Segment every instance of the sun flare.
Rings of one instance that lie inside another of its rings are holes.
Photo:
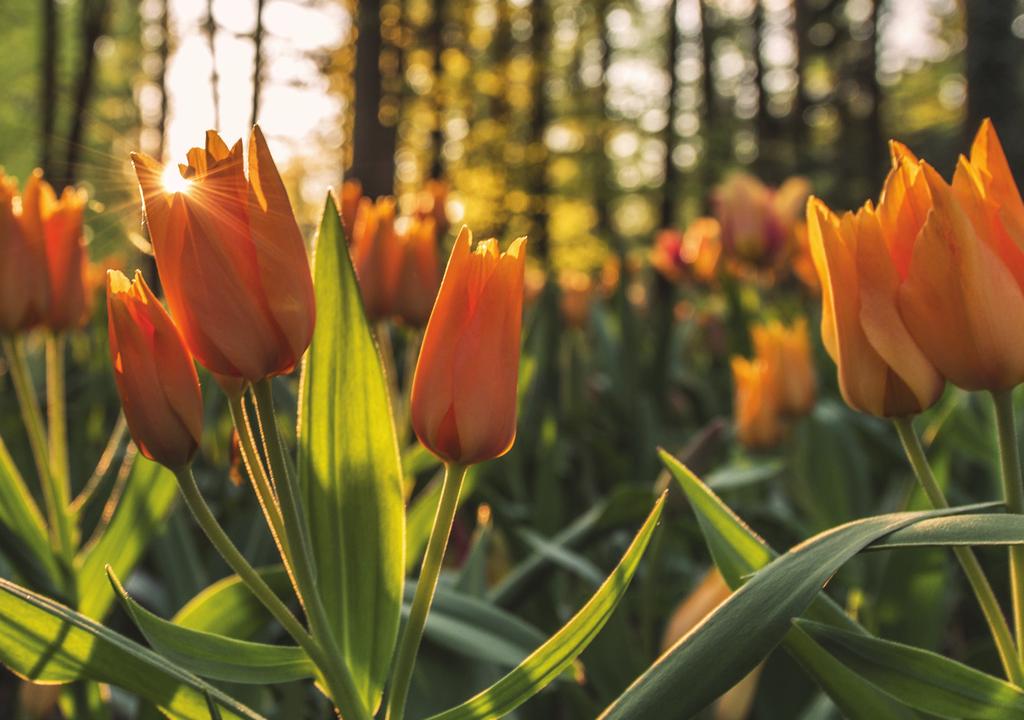
[[[189,179],[182,177],[179,168],[172,164],[166,166],[161,177],[162,184],[166,192],[173,194],[186,192],[191,184]]]

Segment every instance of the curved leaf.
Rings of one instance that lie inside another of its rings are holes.
[[[108,567],[107,572],[110,581],[128,614],[153,648],[164,657],[198,675],[212,679],[245,684],[279,683],[314,677],[315,671],[313,663],[301,648],[252,642],[222,635],[178,626],[155,615],[134,601],[123,588],[112,570]]]
[[[959,546],[1024,544],[1024,515],[994,513],[990,514],[969,514],[929,519],[891,533],[869,546],[866,550],[872,550],[932,546]],[[1002,507],[1002,503],[993,503],[992,507]]]
[[[118,501],[111,521],[98,539],[84,547],[75,558],[79,613],[101,620],[107,613],[115,599],[114,591],[104,579],[105,566],[110,565],[120,577],[129,575],[152,537],[159,531],[171,510],[177,495],[177,482],[172,472],[138,453],[135,457],[122,495]]]
[[[398,634],[405,567],[404,507],[398,446],[382,362],[366,319],[342,224],[332,196],[328,196],[315,246],[314,281],[318,317],[313,339],[302,368],[300,387],[298,473],[310,522],[312,547],[318,578],[317,586],[353,679],[369,709],[378,707]]]
[[[0,527],[3,531],[0,535],[4,551],[22,574],[37,585],[47,584],[54,587],[62,586],[61,575],[48,539],[46,524],[41,512],[1,437],[0,440]]]
[[[485,718],[498,718],[510,712],[542,689],[567,668],[590,643],[607,621],[626,589],[650,540],[661,514],[665,497],[664,493],[656,502],[650,514],[615,569],[579,612],[523,662],[496,683],[459,706],[433,716],[429,720],[481,720]]]
[[[837,659],[865,678],[911,707],[944,718],[971,718],[975,720],[1008,720],[1024,718],[1024,691],[1014,685],[938,654],[908,645],[847,632],[830,626],[798,619],[795,624],[821,644]]]
[[[83,678],[117,685],[150,701],[171,717],[186,720],[208,720],[207,697],[220,705],[222,717],[262,720],[258,714],[192,674],[145,648],[67,607],[0,578],[0,660],[13,672],[24,678],[43,683],[63,683]]]
[[[246,639],[253,637],[271,621],[272,617],[262,604],[237,575],[230,575],[208,586],[182,607],[170,621],[175,625],[200,631],[213,632],[235,638]],[[255,569],[273,591],[282,597],[286,597],[291,587],[290,580],[283,566],[276,565]]]
[[[790,620],[805,612],[829,578],[848,560],[876,540],[894,531],[931,517],[975,511],[977,506],[921,512],[904,512],[865,518],[830,529],[795,547],[758,572],[713,613],[668,651],[608,708],[602,717],[615,718],[647,717],[657,710],[665,718],[687,718],[699,711],[743,677],[781,641],[790,629]],[[664,453],[662,458],[673,472],[688,475],[688,471]],[[685,681],[687,692],[678,691]],[[738,527],[732,531],[741,534],[744,528]]]

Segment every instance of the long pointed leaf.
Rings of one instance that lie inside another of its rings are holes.
[[[934,546],[960,546],[1024,544],[1024,516],[1015,514],[992,513],[988,514],[970,514],[929,519],[894,532],[877,541],[866,549],[871,550]],[[1002,503],[993,503],[991,507],[1001,507]]]
[[[367,322],[340,218],[332,196],[328,196],[315,248],[314,279],[318,317],[312,343],[303,366],[300,394],[298,472],[304,491],[320,593],[347,664],[366,704],[372,709],[379,705],[398,632],[404,575],[404,511],[398,446],[381,358]]]
[[[13,672],[24,678],[43,683],[64,683],[83,678],[117,685],[152,702],[171,717],[186,720],[208,720],[207,696],[211,698],[221,707],[223,717],[261,720],[261,716],[194,675],[178,667],[151,651],[112,631],[81,614],[4,579],[0,579],[0,660]]]
[[[44,576],[38,580],[45,580],[51,585],[59,587],[61,583],[60,573],[47,537],[46,524],[40,511],[2,439],[0,439],[0,532],[4,549],[25,577],[31,579],[41,571]]]
[[[649,542],[660,517],[665,497],[664,493],[656,502],[653,509],[616,568],[579,612],[555,634],[517,667],[493,685],[457,707],[434,716],[429,720],[478,720],[503,717],[541,690],[569,666],[590,643],[607,621],[627,588]]]

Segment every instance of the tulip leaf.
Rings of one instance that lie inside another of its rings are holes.
[[[1024,515],[996,513],[983,514],[969,514],[929,519],[896,531],[880,539],[866,549],[873,550],[935,546],[1005,545],[1024,544]],[[1002,507],[1002,503],[992,503],[993,508]]]
[[[108,568],[107,572],[110,582],[127,613],[152,647],[164,657],[198,675],[216,680],[247,684],[279,683],[314,677],[315,671],[313,663],[300,647],[273,645],[242,640],[211,632],[182,627],[161,618],[142,607],[128,595],[112,570]]]
[[[315,246],[314,283],[318,318],[312,341],[303,366],[300,391],[298,471],[311,528],[311,543],[318,576],[317,586],[353,680],[367,706],[373,710],[380,703],[398,633],[405,568],[404,506],[398,445],[382,361],[364,311],[342,224],[332,196],[328,197]]]
[[[61,585],[61,575],[48,540],[46,525],[41,512],[16,465],[10,455],[4,442],[0,438],[0,530],[0,541],[7,556],[27,580],[39,585],[47,585],[48,590]]]
[[[836,658],[857,673],[905,704],[926,713],[944,718],[971,718],[975,720],[1007,720],[1024,717],[1024,691],[1007,682],[930,651],[903,644],[849,632],[831,626],[798,619],[795,624],[821,644]]]
[[[477,720],[502,717],[535,695],[561,674],[587,647],[608,620],[626,590],[650,540],[661,514],[665,497],[664,493],[657,501],[645,522],[615,569],[577,614],[519,665],[493,685],[456,707],[431,717],[430,720]]]
[[[195,596],[176,613],[171,622],[178,626],[200,631],[212,632],[234,638],[247,639],[254,637],[272,620],[272,616],[237,575],[230,575],[210,585]],[[283,598],[287,597],[291,587],[290,580],[282,565],[275,565],[255,569],[261,577],[273,591]]]
[[[222,717],[261,720],[261,716],[201,679],[164,658],[73,610],[4,579],[0,579],[0,659],[10,670],[23,678],[46,684],[64,683],[80,679],[87,679],[119,686],[152,702],[170,717],[185,720],[208,720],[208,697],[219,705]]]
[[[110,523],[98,538],[87,544],[75,559],[78,593],[78,610],[86,616],[98,619],[105,617],[115,599],[114,591],[104,579],[105,566],[109,564],[120,577],[130,574],[152,537],[159,532],[173,507],[177,494],[177,482],[172,472],[140,454],[135,456],[123,493],[117,503]]]
[[[894,531],[929,518],[979,510],[979,505],[922,512],[903,512],[865,518],[833,528],[811,538],[760,569],[697,627],[685,636],[626,690],[604,713],[605,718],[647,717],[658,711],[665,718],[687,718],[704,708],[753,669],[791,631],[791,620],[808,610],[829,578],[849,559],[878,539]],[[662,459],[698,509],[698,516],[715,558],[726,557],[722,571],[731,586],[737,581],[737,570],[742,564],[725,538],[732,536],[762,557],[772,552],[738,522],[725,524],[725,534],[709,533],[702,510],[718,499],[676,460],[663,452]],[[732,515],[724,507],[716,509],[720,517]]]

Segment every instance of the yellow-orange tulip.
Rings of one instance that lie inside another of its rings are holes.
[[[190,462],[198,447],[202,429],[202,398],[194,363],[174,323],[138,272],[131,283],[120,271],[110,271],[107,283],[108,332],[116,383],[129,429],[138,447],[145,456],[172,469],[182,468]]]
[[[777,370],[777,382],[778,406],[784,412],[800,415],[810,412],[816,401],[816,379],[806,319],[800,318],[791,326],[787,327],[776,321],[751,328],[756,355]]]
[[[934,366],[913,338],[900,312],[900,240],[891,234],[884,235],[878,213],[870,203],[857,212],[836,216],[816,197],[807,204],[807,220],[811,250],[822,288],[822,315],[821,328],[823,343],[837,365],[841,394],[851,407],[880,417],[896,417],[916,414],[931,406],[941,394],[944,382]]]
[[[734,419],[737,436],[743,445],[753,449],[764,449],[776,446],[784,438],[785,428],[779,405],[778,378],[779,370],[771,361],[763,358],[748,359],[736,355],[731,361],[734,386]]]
[[[440,283],[440,265],[436,224],[433,217],[411,218],[396,236],[397,248],[399,257],[396,284],[393,293],[394,314],[406,325],[419,328],[424,326],[429,318]]]
[[[350,238],[354,227],[356,216],[362,195],[362,185],[360,181],[356,180],[345,180],[342,185],[339,207],[341,216],[345,230],[349,234]]]
[[[29,329],[44,318],[48,301],[48,281],[44,242],[40,233],[25,233],[22,226],[20,202],[15,182],[0,171],[0,334],[13,333]]]
[[[700,217],[693,221],[684,233],[680,253],[683,263],[691,270],[694,277],[703,282],[710,282],[716,277],[722,252],[721,229],[719,222],[715,219],[710,217]]]
[[[411,398],[412,426],[423,445],[444,460],[467,465],[501,456],[513,446],[516,427],[516,390],[519,364],[526,238],[516,239],[505,253],[499,253],[496,239],[482,241],[473,249],[470,231],[464,226],[455,242],[424,336],[414,377]]]
[[[395,200],[390,197],[379,198],[376,203],[365,197],[360,200],[352,233],[352,255],[367,316],[372,322],[383,321],[394,313],[394,295],[398,277],[400,257],[395,231]]]
[[[87,319],[89,298],[86,291],[87,255],[83,242],[83,216],[86,197],[84,191],[66,187],[58,199],[51,185],[43,179],[42,171],[36,170],[29,178],[21,197],[21,220],[23,232],[32,239],[33,244],[41,244],[45,249],[48,284],[48,294],[44,324],[52,330],[61,331],[80,326]]]
[[[994,130],[988,121],[980,129],[969,160],[961,158],[951,187],[927,164],[897,150],[897,165],[887,183],[881,205],[894,204],[901,196],[900,213],[895,209],[881,215],[891,221],[885,229],[892,238],[902,276],[898,305],[911,334],[938,371],[956,385],[970,390],[1011,388],[1024,381],[1024,325],[1015,320],[1024,314],[1024,207]]]
[[[207,132],[205,149],[194,148],[188,152],[188,166],[180,166],[181,178],[166,175],[163,165],[144,155],[131,156],[143,195],[148,225],[158,268],[172,314],[193,356],[217,375],[253,382],[292,370],[310,343],[315,320],[315,301],[306,249],[282,181],[259,128],[253,128],[248,150],[248,179],[244,172],[241,140],[229,149],[216,132]]]

